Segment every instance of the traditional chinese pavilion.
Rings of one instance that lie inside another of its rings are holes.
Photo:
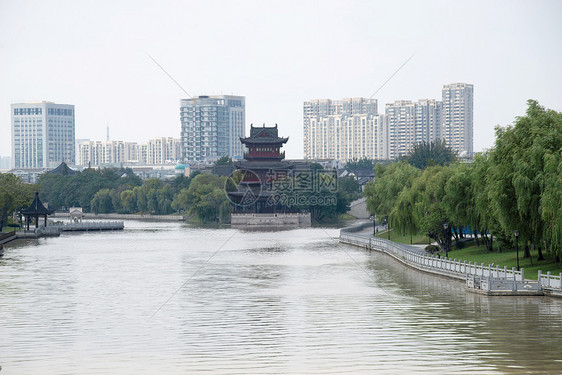
[[[25,218],[25,222],[27,230],[31,229],[30,228],[30,223],[33,218],[35,222],[35,227],[38,228],[39,226],[39,217],[44,218],[44,226],[47,227],[47,216],[53,213],[53,211],[46,208],[43,204],[39,198],[39,193],[35,191],[35,196],[34,200],[31,205],[27,208],[21,211],[21,213]]]
[[[289,138],[279,137],[277,124],[273,127],[255,127],[251,125],[250,136],[239,140],[245,145],[244,160],[236,162],[234,176],[236,189],[231,189],[228,193],[229,197],[235,204],[232,216],[233,226],[240,218],[244,218],[246,224],[251,224],[247,216],[251,213],[252,223],[259,224],[284,225],[288,223],[300,226],[299,217],[308,216],[308,225],[310,225],[310,214],[299,214],[296,207],[289,207],[271,198],[275,191],[275,185],[280,183],[283,179],[291,178],[291,174],[295,166],[293,162],[285,160],[285,154],[281,149]]]

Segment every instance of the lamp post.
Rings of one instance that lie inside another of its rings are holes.
[[[388,239],[390,242],[390,227],[389,218],[387,215],[387,229]]]
[[[444,223],[443,225],[444,229],[445,239],[445,244],[446,258],[448,258],[448,242],[449,239],[448,226],[449,228],[448,223]]]
[[[516,239],[516,248],[517,264],[517,268],[518,272],[520,270],[519,261],[519,257],[518,250],[519,252],[518,243],[519,232],[518,230],[514,230],[514,232],[513,232]]]

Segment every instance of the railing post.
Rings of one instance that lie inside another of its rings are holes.
[[[550,287],[551,273],[549,270],[547,273],[547,287],[551,288]]]
[[[524,273],[524,268],[521,268],[521,279],[522,281],[525,280]]]
[[[513,282],[512,291],[516,291],[517,289],[517,281],[516,274],[514,271],[513,276]]]

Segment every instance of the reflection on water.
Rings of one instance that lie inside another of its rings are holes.
[[[6,255],[0,261],[0,365],[6,374],[304,374],[427,373],[558,373],[562,367],[562,300],[532,297],[489,297],[465,292],[463,283],[413,271],[381,254],[339,244],[327,236],[337,237],[338,230],[317,228],[267,232],[236,232],[230,229],[193,228],[179,223],[151,223],[127,222],[125,232],[81,234],[6,246]]]

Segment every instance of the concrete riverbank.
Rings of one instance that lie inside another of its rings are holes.
[[[424,272],[446,277],[464,282],[468,291],[490,295],[546,295],[558,297],[562,297],[562,275],[543,275],[539,270],[538,281],[526,280],[524,276],[524,269],[517,271],[514,267],[510,270],[504,267],[480,264],[452,259],[447,259],[427,254],[421,248],[397,243],[373,236],[366,231],[372,227],[372,223],[368,222],[341,229],[340,234],[340,242],[362,247],[366,249],[378,251],[389,255],[400,262],[408,266]]]

